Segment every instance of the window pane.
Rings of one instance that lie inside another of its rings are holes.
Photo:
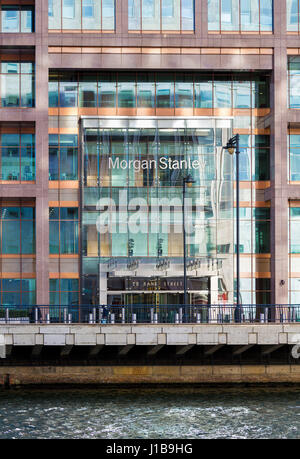
[[[69,0],[62,0],[62,11],[63,29],[66,30],[80,30],[81,28],[81,1]]]
[[[196,77],[195,86],[195,107],[198,108],[212,108],[213,104],[212,99],[212,92],[213,86],[212,79],[209,77],[202,76],[198,76]]]
[[[180,31],[180,0],[161,0],[162,4],[161,8],[162,12],[162,30]]]
[[[157,74],[156,95],[157,99],[156,100],[156,104],[157,108],[174,108],[174,74],[169,73],[167,74]]]
[[[259,31],[259,0],[241,0],[240,7],[241,5],[241,30],[244,31]]]
[[[20,15],[19,8],[15,6],[8,6],[2,5],[2,32],[7,33],[12,32],[17,34],[20,30]]]
[[[34,105],[34,80],[31,74],[26,75],[22,74],[24,75],[21,75],[21,106],[24,107],[33,107]]]
[[[239,0],[221,0],[221,29],[227,31],[238,31],[239,29]]]
[[[160,4],[160,0],[142,0],[142,28],[145,32],[145,30],[160,31],[161,26],[160,19],[160,10],[161,6]]]
[[[250,82],[240,81],[233,81],[233,108],[251,108],[251,86]]]
[[[28,146],[27,148],[21,148],[21,180],[27,181],[31,181],[35,180],[35,150],[34,146],[32,147]]]
[[[60,30],[61,28],[61,0],[48,0],[48,26],[50,30]]]
[[[101,28],[101,0],[82,0],[82,28],[88,30],[100,30]]]
[[[299,0],[286,0],[287,10],[287,30],[290,31],[298,31],[298,26],[299,18],[298,14],[299,14],[298,10],[298,6]]]
[[[34,32],[34,8],[30,7],[22,7],[21,12],[21,32],[24,33],[29,33]]]
[[[98,88],[98,101],[99,107],[116,107],[116,74],[112,73],[103,73],[99,75]]]
[[[22,254],[34,254],[35,252],[35,222],[33,221],[29,221],[23,220],[21,226],[21,243],[22,251],[21,249]]]
[[[231,97],[231,81],[227,81],[226,77],[219,80],[215,80],[214,83],[214,107],[217,108],[229,108],[232,106]]]
[[[80,78],[84,81],[79,81],[79,106],[82,107],[96,107],[97,105],[97,80],[96,75],[87,75]]]
[[[49,248],[50,254],[58,254],[59,252],[59,222],[57,221],[50,221],[49,224],[49,229],[50,227],[49,234]]]
[[[136,96],[135,92],[136,90],[135,75],[129,74],[124,74],[120,73],[118,80],[118,107],[136,107]]]
[[[155,108],[155,85],[154,81],[155,81],[154,73],[139,73],[137,79],[137,106],[145,108]]]
[[[78,178],[78,165],[77,148],[62,148],[61,146],[60,151],[60,179],[63,180],[77,180]]]
[[[102,30],[109,30],[113,31],[115,28],[115,0],[102,0]]]
[[[2,254],[20,254],[20,220],[14,221],[2,221]]]
[[[194,0],[181,0],[181,8],[182,8],[181,12],[182,30],[187,31],[193,31],[194,29]]]
[[[140,30],[141,27],[140,22],[140,13],[141,15],[140,8],[140,4],[141,0],[128,0],[128,30]]]
[[[20,102],[19,75],[5,75],[1,74],[1,103],[2,107],[15,107],[19,106]]]
[[[273,29],[273,0],[260,0],[260,27],[261,31],[272,31]]]
[[[77,79],[74,75],[70,75],[69,79],[65,74],[64,79],[68,81],[61,81],[60,84],[60,106],[63,107],[77,107],[77,96],[78,90]]]

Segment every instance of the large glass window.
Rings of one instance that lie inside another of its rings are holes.
[[[65,306],[78,305],[79,303],[79,283],[78,279],[50,279],[49,283],[50,303],[52,305],[61,305]]]
[[[36,305],[36,280],[23,278],[24,279],[14,279],[10,278],[0,280],[1,305],[6,306]]]
[[[230,32],[234,32],[265,33],[271,33],[273,29],[273,0],[208,0],[208,30],[215,33]]]
[[[197,72],[182,73],[178,72],[109,72],[87,73],[83,74],[74,72],[51,72],[49,79],[49,107],[58,107],[115,108],[143,108],[164,109],[189,108],[193,109],[210,108],[220,109],[227,108],[243,109],[264,108],[269,108],[269,76],[260,74],[209,74]]]
[[[35,103],[35,93],[34,70],[34,63],[30,62],[6,62],[2,61],[1,66],[1,107],[33,107]]]
[[[194,32],[194,0],[128,0],[128,30],[132,32],[157,32],[155,33],[165,32],[169,33],[176,32]]]
[[[74,31],[98,31],[113,32],[115,29],[115,0],[49,0],[48,5],[48,24],[49,30]]]
[[[34,32],[34,6],[18,5],[1,5],[1,33],[29,33]]]
[[[240,253],[256,253],[254,254],[270,253],[270,208],[250,208],[240,207]]]
[[[288,89],[289,93],[288,96],[288,100],[289,108],[296,109],[300,108],[300,56],[289,56],[288,61]]]
[[[64,208],[66,207],[57,208],[51,207],[49,211],[50,239],[49,237],[50,250],[50,254],[78,254],[78,208]]]
[[[300,252],[300,208],[298,207],[290,207],[290,248],[289,253],[294,254],[299,254]]]
[[[16,255],[25,254],[35,254],[35,209],[32,207],[2,207],[1,209],[1,254],[12,254]]]
[[[49,135],[49,180],[78,180],[78,136],[73,134],[63,134],[59,135]]]
[[[35,134],[29,134],[13,133],[8,134],[2,133],[0,135],[1,155],[1,179],[7,181],[35,181]]]

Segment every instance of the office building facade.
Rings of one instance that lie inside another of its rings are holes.
[[[192,304],[231,304],[236,301],[235,158],[222,148],[233,135],[240,134],[240,301],[244,304],[300,304],[300,91],[300,0],[0,0],[1,65],[0,70],[0,204],[1,268],[0,291],[2,304],[78,305],[83,304],[181,304],[184,300],[184,252],[186,260],[188,302]],[[191,187],[185,187],[184,178],[191,177]],[[183,239],[183,221],[187,235]]]

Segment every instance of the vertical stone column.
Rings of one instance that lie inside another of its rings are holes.
[[[37,296],[37,304],[44,305],[49,304],[49,231],[48,190],[49,169],[48,160],[48,5],[46,1],[42,0],[36,0],[35,4],[36,18],[36,47],[35,51],[36,63],[36,165],[36,186],[37,190],[36,199],[36,274]]]
[[[271,249],[271,273],[272,277],[271,284],[272,294],[271,301],[275,304],[288,304],[288,203],[285,191],[287,183],[287,83],[287,61],[286,38],[286,2],[279,0],[274,0],[274,35],[279,38],[275,43],[274,52],[274,56],[273,73],[271,87],[271,107],[272,111],[271,134]],[[284,280],[284,286],[280,283]]]

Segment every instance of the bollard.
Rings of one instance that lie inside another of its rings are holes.
[[[264,312],[264,319],[267,324],[268,321],[268,308],[266,308]]]
[[[50,315],[48,312],[46,315],[46,324],[50,324]]]
[[[132,315],[132,323],[135,324],[136,324],[136,315],[134,312]]]
[[[35,319],[35,323],[38,323],[38,309],[39,308],[35,307],[34,314]]]
[[[197,324],[200,324],[201,322],[201,314],[199,313],[197,313],[196,320]]]
[[[89,313],[89,324],[92,324],[93,322],[93,314],[91,313]]]
[[[262,313],[260,313],[260,323],[263,323],[264,321],[264,314]]]
[[[175,324],[179,324],[179,315],[177,312],[175,315]]]
[[[68,323],[71,324],[72,322],[72,315],[70,312],[68,315]]]
[[[152,308],[151,307],[150,312],[151,323],[154,323],[154,309]]]
[[[111,324],[115,324],[115,315],[116,314],[112,313],[111,312],[110,319]]]
[[[156,313],[154,313],[154,324],[158,324],[158,314]]]
[[[103,309],[104,308],[100,307],[98,309],[98,320],[100,324],[102,321],[103,313]]]
[[[7,307],[5,310],[5,319],[6,323],[9,323],[9,310]]]
[[[179,323],[182,323],[183,317],[183,315],[182,308],[179,308]]]
[[[122,324],[125,324],[125,308],[122,308]]]

